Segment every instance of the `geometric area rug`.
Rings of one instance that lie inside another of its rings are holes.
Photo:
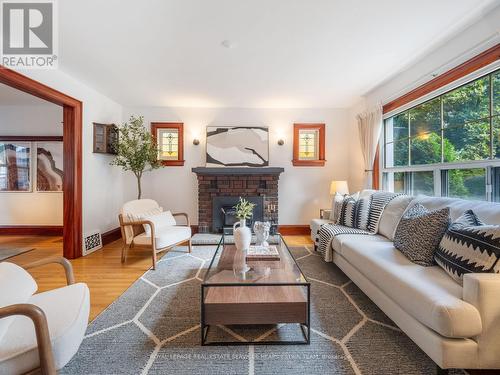
[[[160,260],[156,271],[149,270],[90,324],[78,352],[59,374],[184,374],[201,375],[224,374],[264,374],[309,375],[322,374],[435,374],[436,367],[432,360],[424,353],[337,267],[331,263],[326,263],[308,247],[293,247],[291,251],[311,284],[311,345],[251,345],[255,340],[292,339],[297,330],[289,329],[290,325],[240,326],[220,326],[209,329],[210,339],[248,342],[248,345],[220,346],[200,346],[200,284],[216,246],[194,246],[192,254],[187,254],[184,246],[171,251]],[[463,370],[454,370],[451,374],[464,374]]]

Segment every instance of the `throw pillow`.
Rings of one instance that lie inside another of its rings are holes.
[[[335,194],[332,200],[332,206],[330,214],[330,220],[331,220],[335,223],[337,223],[340,216],[340,214],[344,197],[343,195],[339,193],[335,193]]]
[[[394,238],[394,246],[406,256],[411,262],[424,266],[430,266],[434,265],[434,255],[444,234],[448,228],[450,219],[450,211],[448,207],[438,210],[430,211],[420,204],[417,203],[404,214],[399,223]]]
[[[385,208],[392,200],[401,195],[402,194],[382,191],[375,191],[371,196],[368,221],[367,226],[367,230],[373,233],[378,233],[379,228],[379,224],[383,211],[384,213]]]
[[[500,273],[500,226],[496,225],[489,225],[482,223],[472,210],[468,210],[451,225],[442,239],[435,255],[435,259],[438,265],[444,269],[456,282],[462,283],[464,273]]]
[[[379,224],[378,233],[384,236],[390,240],[393,240],[396,229],[404,213],[413,199],[413,197],[405,195],[400,195],[388,203],[383,212],[380,219]]]
[[[152,222],[154,226],[156,231],[157,231],[164,227],[168,226],[172,226],[176,225],[175,219],[170,211],[164,211],[158,214],[141,216],[141,220],[148,220]],[[151,236],[151,227],[147,224],[143,224],[144,229],[146,236]]]
[[[371,194],[360,197],[359,193],[351,196],[345,196],[341,207],[339,218],[337,224],[354,228],[357,228],[366,230],[368,222],[368,218],[370,206],[371,198]]]

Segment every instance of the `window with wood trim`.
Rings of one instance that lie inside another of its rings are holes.
[[[294,124],[293,158],[292,162],[294,166],[324,166],[325,162],[325,124]]]
[[[159,159],[164,166],[184,166],[183,143],[183,123],[177,123],[155,122],[151,124],[151,131],[157,143],[158,149],[158,161]]]
[[[454,197],[476,200],[497,200],[500,195],[500,186],[495,177],[500,167],[500,70],[495,70],[490,73],[475,77],[467,83],[451,87],[437,96],[429,98],[403,111],[389,114],[384,121],[383,148],[384,152],[383,173],[383,187],[388,190],[416,195],[421,194]]]

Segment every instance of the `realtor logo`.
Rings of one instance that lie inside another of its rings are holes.
[[[56,52],[55,23],[55,4],[54,0],[32,0],[28,2],[20,0],[1,0],[2,39],[1,58],[2,65],[10,68],[23,69],[34,69],[32,68],[51,69],[56,68],[57,58]]]

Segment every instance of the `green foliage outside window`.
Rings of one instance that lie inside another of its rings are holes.
[[[392,117],[392,126],[386,128],[386,132],[393,132],[385,136],[394,141],[393,146],[386,149],[392,153],[392,165],[387,166],[425,165],[445,162],[460,162],[500,158],[500,70],[458,88]],[[483,168],[458,169],[448,174],[449,196],[484,197],[485,182],[485,173]],[[430,190],[434,186],[432,173],[425,175],[419,175],[419,186],[425,190]]]

